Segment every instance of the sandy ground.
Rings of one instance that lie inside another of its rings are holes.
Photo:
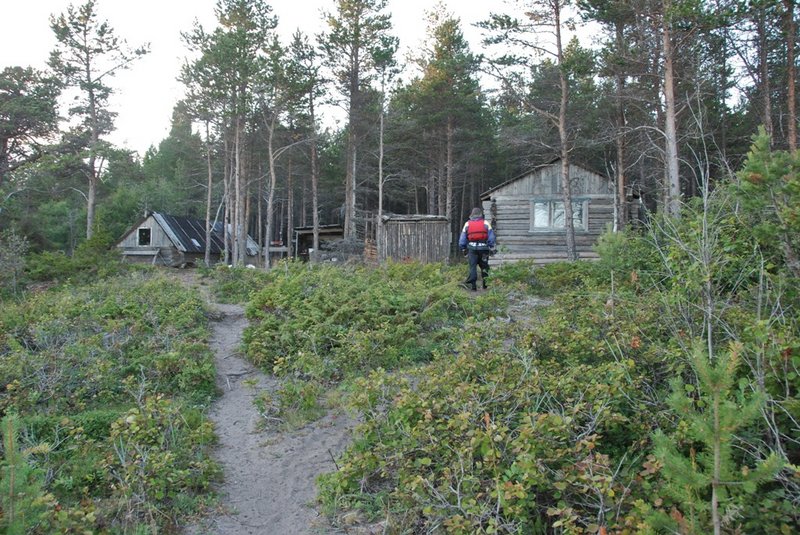
[[[220,441],[212,454],[223,466],[225,480],[217,489],[222,504],[219,512],[185,528],[184,533],[191,535],[277,534],[288,535],[340,533],[330,527],[315,507],[316,495],[315,479],[318,475],[335,469],[334,463],[349,442],[354,422],[341,414],[330,413],[320,420],[295,431],[287,432],[265,429],[253,403],[254,398],[262,389],[273,390],[279,384],[277,379],[264,374],[238,355],[242,332],[247,325],[242,306],[211,303],[218,318],[212,325],[211,347],[216,356],[217,384],[223,393],[211,408],[210,415]]]

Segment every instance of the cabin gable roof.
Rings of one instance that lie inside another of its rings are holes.
[[[561,195],[561,159],[557,159],[546,164],[536,167],[481,194],[480,199],[486,201],[499,197],[510,196],[552,196]],[[573,195],[613,195],[613,185],[607,177],[576,164],[570,164],[569,172]]]

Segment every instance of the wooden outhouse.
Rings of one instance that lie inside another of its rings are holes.
[[[481,201],[486,218],[492,222],[496,234],[499,253],[492,258],[492,263],[510,262],[523,259],[533,259],[536,263],[543,264],[567,259],[564,207],[561,183],[561,159],[533,169],[482,194]],[[594,259],[598,256],[593,249],[599,237],[614,218],[614,184],[606,177],[578,165],[571,164],[569,168],[576,247],[580,259]]]
[[[394,260],[417,260],[425,263],[447,261],[450,253],[451,239],[450,227],[446,217],[433,215],[413,214],[411,215],[386,215],[382,217],[376,230],[378,257],[379,261],[383,262],[390,258]]]
[[[204,220],[181,217],[155,212],[150,212],[127,232],[118,242],[116,246],[126,261],[163,265],[175,267],[198,264],[204,262],[206,233]],[[217,223],[211,234],[210,254],[213,263],[220,262],[224,247],[221,223]],[[255,260],[260,251],[257,243],[248,235],[247,240],[247,256]]]

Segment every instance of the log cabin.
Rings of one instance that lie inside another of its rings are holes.
[[[564,206],[561,185],[561,159],[557,160],[533,169],[482,194],[481,201],[486,219],[491,221],[497,237],[498,253],[491,260],[494,265],[531,258],[537,265],[567,260],[566,236],[564,222]],[[569,171],[570,176],[576,248],[580,259],[597,259],[594,247],[599,237],[614,220],[614,184],[607,177],[575,164],[570,164]]]

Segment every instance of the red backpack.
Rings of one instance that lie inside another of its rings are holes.
[[[468,220],[467,237],[468,241],[473,242],[483,242],[487,241],[489,236],[484,219]]]

